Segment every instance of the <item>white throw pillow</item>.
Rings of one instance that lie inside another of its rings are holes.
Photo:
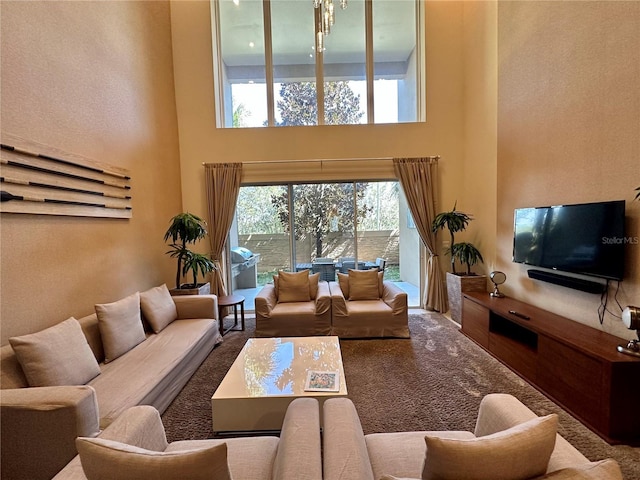
[[[509,429],[489,435],[472,439],[453,439],[427,435],[425,438],[427,446],[426,456],[422,476],[422,480],[523,480],[542,475],[546,472],[549,460],[555,446],[558,420],[556,413],[542,417],[538,417]]]
[[[75,441],[84,473],[88,480],[138,480],[142,479],[165,480],[187,479],[192,480],[231,480],[227,459],[227,447],[226,443],[200,449],[170,452],[160,452],[148,450],[118,442],[104,439],[96,438],[79,437]]]
[[[35,387],[69,385],[83,385],[101,373],[96,359],[77,320],[72,317],[63,322],[36,333],[18,337],[11,337],[9,341],[21,366],[29,385]]]
[[[145,335],[140,313],[140,296],[137,291],[136,293],[118,301],[113,303],[95,305],[99,328],[103,343],[105,355],[105,364],[114,360],[145,340]]]
[[[177,311],[176,306],[166,285],[166,284],[150,289],[144,292],[140,293],[140,305],[142,313],[154,332],[158,333],[177,318]]]

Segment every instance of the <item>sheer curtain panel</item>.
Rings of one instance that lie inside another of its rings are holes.
[[[211,281],[211,292],[219,296],[228,295],[225,283],[225,276],[226,266],[224,260],[224,246],[234,217],[241,180],[242,164],[238,163],[209,163],[205,165],[205,179],[207,203],[207,220],[209,230],[210,254],[215,266]]]
[[[406,197],[417,231],[429,254],[427,264],[423,302],[424,308],[441,312],[447,311],[447,296],[442,280],[442,273],[439,263],[436,246],[436,238],[431,226],[436,214],[435,209],[435,197],[438,157],[427,157],[423,158],[395,158],[393,162],[396,175],[400,182]]]

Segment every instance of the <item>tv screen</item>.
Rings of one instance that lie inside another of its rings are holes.
[[[516,209],[514,217],[514,237],[513,262],[616,280],[622,280],[624,273],[625,223],[625,201],[621,200],[605,202]]]

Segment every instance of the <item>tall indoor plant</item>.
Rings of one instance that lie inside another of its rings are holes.
[[[207,236],[206,224],[204,220],[193,214],[187,212],[178,214],[171,219],[171,223],[164,237],[165,242],[171,237],[171,249],[165,253],[177,259],[176,286],[171,293],[178,294],[191,294],[198,293],[207,295],[210,291],[210,283],[198,283],[198,273],[200,273],[203,277],[214,269],[214,263],[208,256],[189,250],[188,245],[193,244]],[[193,277],[193,284],[180,284],[181,276],[191,273]]]
[[[452,319],[461,324],[462,296],[463,292],[478,291],[486,292],[486,276],[471,272],[471,267],[479,262],[483,264],[483,258],[480,252],[473,244],[466,242],[455,243],[455,233],[464,231],[468,225],[473,219],[469,214],[456,210],[457,201],[451,211],[439,213],[435,218],[432,224],[432,229],[435,234],[439,230],[448,229],[450,236],[450,247],[444,252],[451,256],[451,272],[447,272],[447,293]],[[456,260],[466,267],[466,271],[462,273],[456,272]]]

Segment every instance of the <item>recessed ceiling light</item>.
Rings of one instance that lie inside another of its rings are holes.
[[[249,47],[253,48],[255,46],[254,42],[249,42]]]
[[[233,3],[237,6],[239,5],[240,1],[241,0],[233,0]]]
[[[312,58],[313,58],[313,54],[309,54],[309,57]]]

